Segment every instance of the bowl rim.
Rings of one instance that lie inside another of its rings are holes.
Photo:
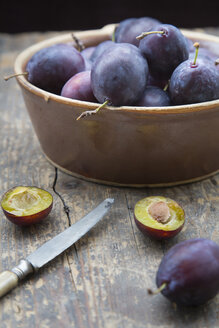
[[[36,43],[28,47],[18,54],[14,63],[14,72],[17,74],[16,79],[20,85],[33,94],[42,98],[47,102],[52,101],[74,108],[89,109],[96,109],[100,104],[98,103],[76,100],[57,95],[46,91],[35,86],[29,82],[24,75],[18,75],[25,73],[24,68],[27,62],[35,52],[45,47],[58,43],[72,41],[72,32],[68,32],[63,34],[62,33],[55,36]],[[157,107],[120,106],[117,107],[108,105],[104,106],[104,111],[116,111],[123,112],[144,113],[163,114],[170,113],[175,114],[190,113],[212,109],[219,106],[219,99],[215,100],[192,104],[171,106]],[[78,38],[84,41],[85,44],[94,38],[105,39],[110,39],[113,32],[117,24],[109,24],[100,29],[75,32],[74,35]],[[187,37],[193,39],[197,38],[199,40],[217,43],[219,48],[219,37],[209,34],[185,29],[181,29],[182,33]]]

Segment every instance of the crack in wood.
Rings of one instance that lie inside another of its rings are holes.
[[[52,188],[54,192],[60,199],[63,205],[63,208],[68,220],[68,225],[71,226],[70,209],[66,204],[64,199],[60,193],[56,190],[56,186],[58,178],[58,170],[59,169],[55,168],[55,174]],[[68,255],[66,251],[66,256],[69,268],[69,270],[71,278],[74,288],[75,291],[77,291],[76,284],[74,278],[73,273],[71,269],[70,260]],[[75,252],[77,260],[78,260],[78,254],[77,249],[75,244],[73,244],[73,245]]]
[[[135,244],[136,244],[138,255],[140,256],[138,244],[136,238],[135,232],[134,230],[132,218],[131,214],[131,210],[129,209],[133,208],[129,206],[128,202],[128,198],[125,192],[124,194],[126,201],[127,208],[128,210],[129,218],[131,225],[133,235]]]
[[[68,219],[68,223],[70,227],[71,225],[70,214],[70,210],[68,206],[66,204],[64,199],[60,193],[56,191],[56,185],[58,177],[58,170],[59,169],[55,168],[55,175],[53,184],[52,188],[55,194],[59,197],[63,204],[63,207]]]

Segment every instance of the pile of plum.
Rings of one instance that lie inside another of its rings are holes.
[[[152,17],[143,17],[141,18],[132,18],[124,20],[117,25],[112,40],[103,41],[95,47],[89,47],[79,51],[71,44],[58,44],[42,49],[33,55],[27,64],[28,80],[36,86],[46,91],[70,98],[84,101],[97,102],[117,106],[143,106],[150,107],[190,104],[219,99],[219,71],[217,63],[217,56],[206,49],[201,47],[184,36],[178,28],[172,25],[162,23]]]

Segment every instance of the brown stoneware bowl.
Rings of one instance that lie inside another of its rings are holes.
[[[107,106],[96,114],[77,121],[76,118],[85,110],[95,109],[99,104],[65,98],[42,90],[29,83],[25,76],[18,76],[17,80],[21,88],[24,100],[34,129],[46,158],[55,166],[68,173],[87,180],[111,185],[140,187],[147,186],[164,186],[180,184],[199,180],[215,174],[219,169],[219,100],[189,105],[162,107],[113,107]],[[71,32],[33,45],[20,53],[15,62],[15,73],[24,73],[27,62],[34,53],[42,48],[56,43],[72,41]],[[95,45],[104,40],[110,38],[115,25],[109,25],[99,30],[83,31],[76,34],[83,42],[87,46]],[[199,41],[201,46],[205,46],[214,52],[219,58],[219,38],[211,35],[183,30],[184,34],[194,41]]]

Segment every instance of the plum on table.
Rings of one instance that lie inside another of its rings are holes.
[[[135,222],[140,231],[145,235],[148,235],[156,239],[162,240],[170,238],[178,234],[182,229],[184,225],[185,221],[185,215],[184,211],[181,206],[172,199],[161,196],[151,196],[142,199],[136,203],[134,210],[134,216]]]
[[[195,238],[197,239],[192,239],[181,242],[173,246],[164,256],[159,266],[156,277],[156,283],[159,291],[172,302],[180,305],[195,306],[203,304],[217,295],[219,291],[219,245],[211,240],[202,238]]]
[[[34,224],[39,222],[48,216],[52,208],[53,204],[53,198],[51,194],[47,191],[37,187],[27,186],[18,186],[11,189],[4,194],[1,200],[1,206],[6,218],[16,225],[29,225]]]

